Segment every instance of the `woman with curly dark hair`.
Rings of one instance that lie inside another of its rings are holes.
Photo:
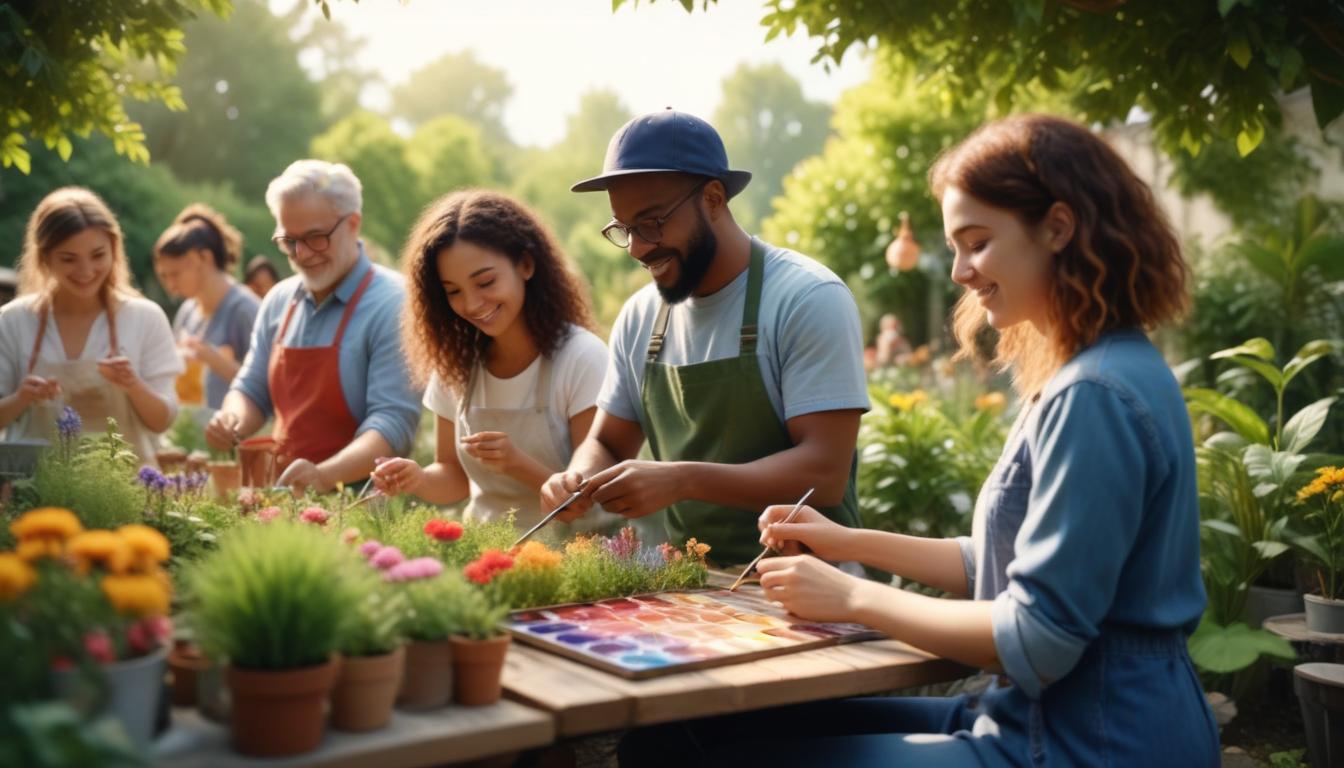
[[[954,327],[964,351],[986,324],[998,332],[997,362],[1012,373],[1022,407],[999,461],[979,493],[969,538],[941,539],[841,527],[808,508],[787,524],[788,507],[768,507],[759,519],[762,541],[786,553],[759,564],[765,595],[806,620],[861,622],[925,651],[989,672],[993,683],[979,693],[945,698],[906,697],[828,702],[695,725],[698,755],[633,736],[621,761],[653,766],[637,754],[676,754],[680,763],[739,764],[746,759],[768,765],[1217,766],[1219,734],[1186,648],[1207,603],[1200,573],[1199,515],[1193,438],[1181,388],[1146,332],[1177,319],[1186,308],[1187,268],[1175,235],[1148,188],[1107,143],[1082,126],[1059,118],[1029,114],[989,123],[941,157],[929,175],[953,258],[952,279],[964,288]],[[946,592],[955,599],[932,597],[849,576],[826,562],[855,560]]]
[[[519,526],[540,519],[538,488],[553,473],[563,468],[589,429],[607,362],[606,345],[590,331],[592,321],[585,291],[551,234],[524,205],[506,195],[481,189],[451,193],[430,205],[415,224],[401,258],[408,296],[401,325],[409,366],[419,385],[427,385],[424,402],[436,415],[436,461],[423,468],[407,458],[380,462],[372,478],[382,493],[410,493],[438,505],[470,498],[466,513],[473,519],[494,519],[514,508]]]

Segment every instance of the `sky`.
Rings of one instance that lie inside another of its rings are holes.
[[[810,63],[817,46],[800,32],[764,43],[763,0],[723,0],[688,15],[677,0],[641,1],[636,9],[630,1],[614,14],[608,0],[359,0],[332,0],[332,17],[367,41],[360,59],[392,86],[405,80],[414,70],[446,53],[471,49],[481,61],[504,70],[514,90],[503,119],[515,142],[545,146],[562,138],[566,116],[575,109],[583,92],[600,88],[614,90],[635,114],[670,106],[710,119],[720,99],[721,81],[741,63],[777,62],[801,82],[807,98],[833,103],[843,91],[868,79],[870,61],[856,48],[828,73],[821,64]],[[386,89],[365,93],[369,107],[386,106]],[[290,0],[272,0],[273,7],[289,7]],[[320,12],[313,5],[308,12],[320,21]]]

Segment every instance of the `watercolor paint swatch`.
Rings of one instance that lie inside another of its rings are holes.
[[[836,644],[882,638],[882,634],[862,624],[809,622],[793,616],[758,595],[720,590],[670,592],[519,611],[510,614],[505,626],[518,640],[622,676],[636,679],[740,662]]]

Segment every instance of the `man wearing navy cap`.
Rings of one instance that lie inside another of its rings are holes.
[[[592,428],[565,471],[552,476],[541,490],[543,508],[554,507],[582,486],[583,496],[564,514],[572,520],[595,504],[633,519],[667,509],[666,526],[672,539],[696,538],[712,545],[711,557],[720,564],[746,562],[760,550],[755,520],[765,506],[793,501],[815,487],[810,503],[841,524],[857,525],[855,445],[861,412],[868,408],[859,317],[852,294],[836,275],[813,259],[753,238],[736,223],[727,204],[752,178],[747,171],[730,170],[721,138],[706,121],[670,109],[637,117],[618,130],[608,146],[602,174],[574,185],[573,192],[607,191],[614,217],[602,233],[646,268],[654,281],[627,300],[611,332],[609,365]],[[635,459],[646,437],[656,461]]]

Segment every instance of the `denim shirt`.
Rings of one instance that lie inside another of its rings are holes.
[[[1003,671],[1029,699],[1040,699],[1044,687],[1070,673],[1090,644],[1110,626],[1149,631],[1194,632],[1207,601],[1199,571],[1199,520],[1193,439],[1181,389],[1156,348],[1139,330],[1107,333],[1061,368],[1018,422],[977,500],[971,537],[960,537],[970,594],[976,599],[992,600],[993,637]]]
[[[242,393],[269,418],[274,414],[268,383],[268,366],[275,336],[294,295],[302,295],[282,343],[286,347],[331,346],[346,306],[368,270],[375,269],[375,275],[356,308],[344,335],[339,355],[340,384],[348,408],[359,425],[356,436],[373,429],[388,441],[394,454],[404,455],[410,451],[419,422],[421,393],[411,385],[400,338],[400,316],[405,297],[404,279],[392,270],[372,264],[361,247],[356,265],[319,306],[297,275],[281,281],[265,296],[252,331],[251,348],[230,389]]]

